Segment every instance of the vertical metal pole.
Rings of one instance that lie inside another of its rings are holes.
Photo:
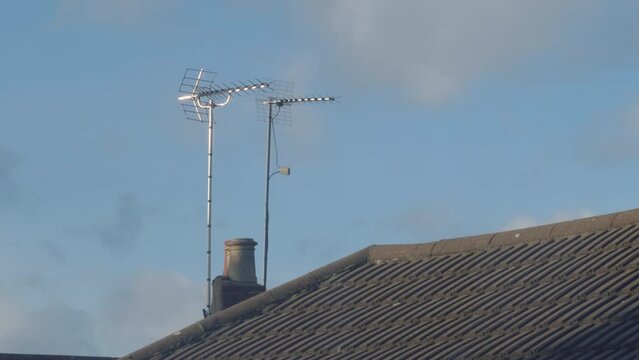
[[[269,191],[270,169],[270,156],[271,142],[272,120],[272,106],[273,104],[269,102],[268,115],[267,145],[266,158],[266,171],[265,194],[265,213],[264,236],[264,256],[263,267],[264,265],[263,274],[263,285],[266,289],[267,283],[267,273],[268,251],[269,242],[268,241],[269,212]]]
[[[207,180],[208,184],[207,207],[207,244],[208,242],[207,254],[207,316],[211,314],[211,307],[212,303],[211,300],[212,294],[211,271],[211,244],[212,222],[212,176],[213,156],[212,156],[214,136],[213,127],[213,116],[214,106],[213,102],[209,102],[208,113],[208,176]]]

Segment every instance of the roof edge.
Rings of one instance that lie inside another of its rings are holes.
[[[208,332],[227,324],[257,313],[264,306],[287,298],[294,293],[307,289],[325,278],[335,273],[360,264],[367,263],[369,259],[369,252],[373,246],[369,246],[352,254],[328,264],[281,285],[257,295],[186,327],[127,355],[119,359],[138,360],[152,359],[157,356],[162,357],[162,354],[170,353],[181,345],[203,336]]]
[[[630,210],[608,214],[525,228],[473,236],[445,239],[428,243],[388,245],[379,245],[372,247],[369,256],[369,260],[415,260],[433,256],[448,255],[464,252],[471,252],[520,244],[539,242],[583,233],[603,230],[613,227],[620,227],[626,225],[639,223],[639,208]]]

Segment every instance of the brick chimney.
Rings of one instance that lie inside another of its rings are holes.
[[[224,274],[215,278],[213,282],[213,311],[214,313],[234,305],[260,293],[265,291],[265,287],[257,283],[255,271],[255,247],[257,244],[253,239],[247,238],[239,238],[225,241],[224,270]]]

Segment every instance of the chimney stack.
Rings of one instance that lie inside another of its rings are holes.
[[[239,238],[225,241],[224,268],[224,274],[215,278],[213,282],[213,313],[225,309],[258,294],[265,291],[265,287],[257,283],[255,271],[255,258],[254,251],[257,244],[253,239],[247,238]]]

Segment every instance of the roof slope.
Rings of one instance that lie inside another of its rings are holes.
[[[639,355],[639,209],[619,213],[525,229],[423,244],[372,246],[293,281],[259,295],[201,321],[127,356],[128,359],[245,358],[290,359],[369,358],[390,359],[417,358],[442,359],[460,358],[469,359],[635,359]]]

